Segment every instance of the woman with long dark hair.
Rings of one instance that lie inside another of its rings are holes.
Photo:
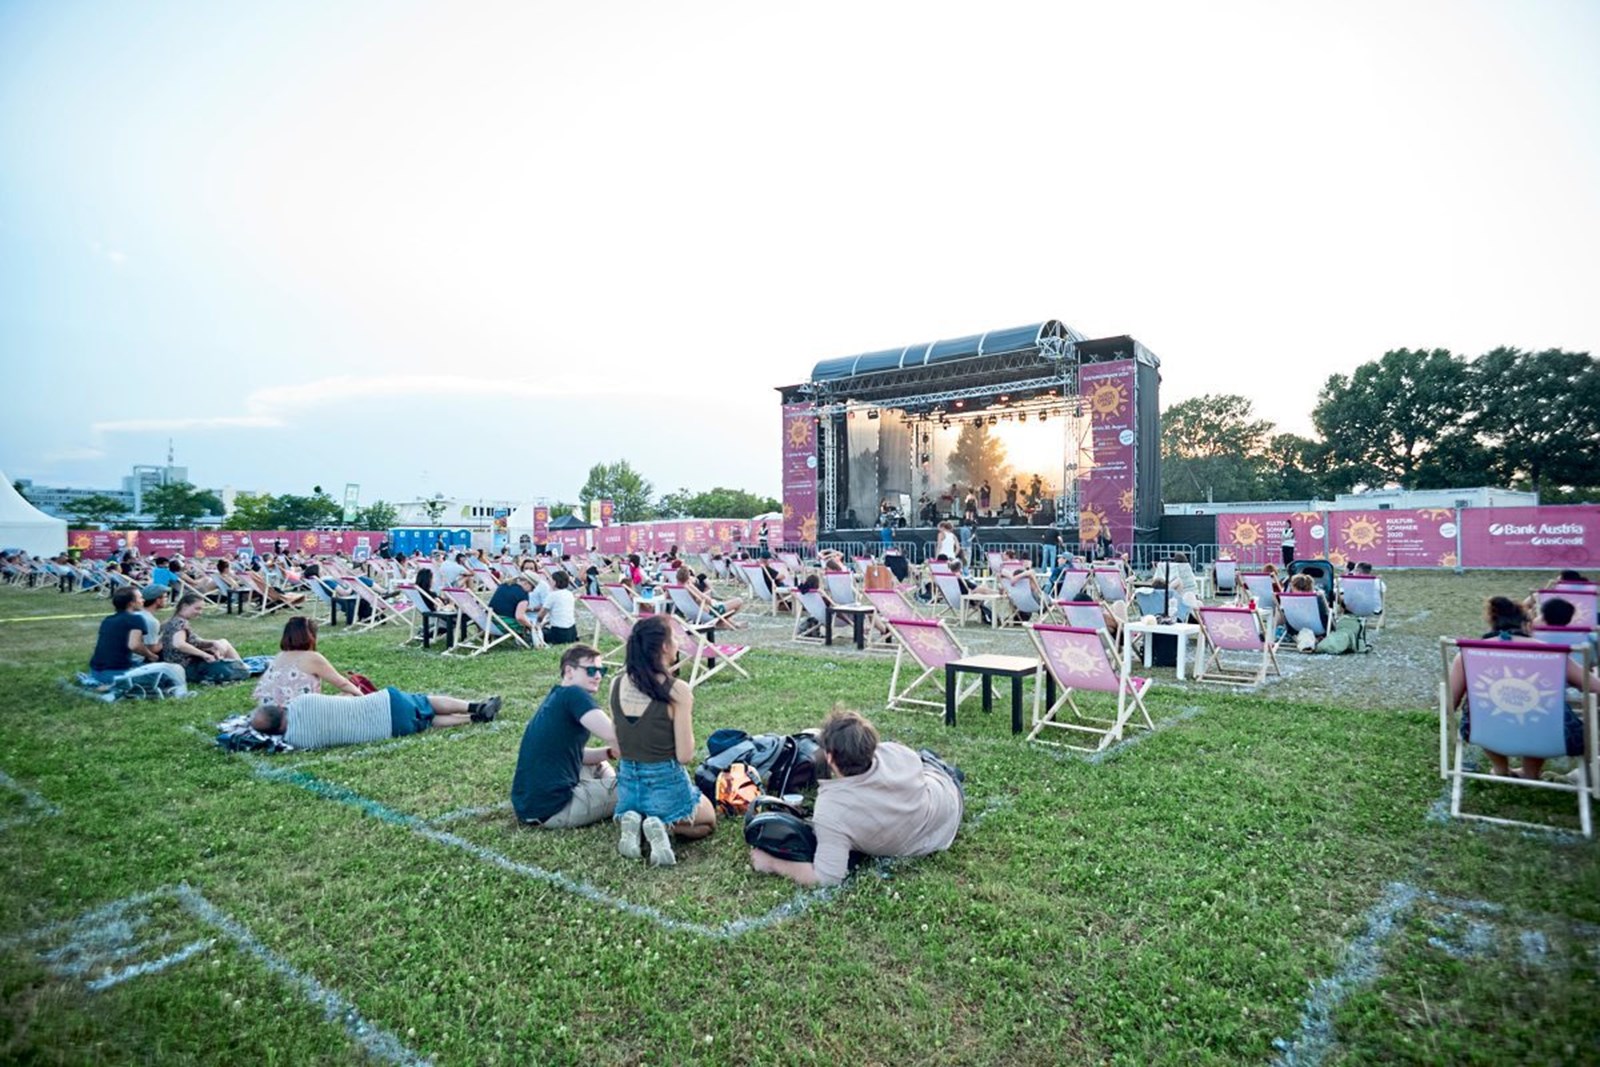
[[[634,860],[642,856],[640,835],[649,843],[652,866],[671,866],[677,862],[669,833],[690,841],[709,835],[715,827],[715,809],[694,785],[686,768],[696,753],[692,719],[693,695],[688,685],[670,673],[677,656],[672,628],[664,616],[648,616],[634,625],[626,646],[624,673],[611,684],[609,707],[621,756],[618,768],[618,799],[615,818],[620,828],[619,853]]]

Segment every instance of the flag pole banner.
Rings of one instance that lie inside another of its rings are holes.
[[[782,405],[782,542],[790,544],[816,544],[818,529],[817,504],[817,457],[816,420],[813,406],[808,403]]]
[[[1102,530],[1108,531],[1114,544],[1130,545],[1134,538],[1135,478],[1137,429],[1134,396],[1137,365],[1133,359],[1085,365],[1079,371],[1079,390],[1091,421],[1091,466],[1080,487],[1079,537],[1084,543],[1095,541]]]

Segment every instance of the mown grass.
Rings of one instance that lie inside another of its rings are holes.
[[[206,690],[190,701],[107,706],[71,695],[58,682],[82,664],[98,621],[88,599],[0,589],[0,619],[83,612],[90,618],[0,624],[0,771],[62,809],[0,832],[0,941],[154,887],[186,882],[250,929],[269,949],[351,1001],[365,1018],[440,1063],[611,1062],[1262,1063],[1300,1035],[1311,984],[1346,973],[1346,948],[1393,883],[1425,892],[1377,947],[1378,971],[1333,1005],[1328,1062],[1596,1062],[1600,871],[1593,845],[1559,837],[1436,823],[1426,817],[1440,793],[1432,693],[1438,633],[1471,632],[1484,593],[1528,586],[1528,575],[1390,575],[1397,611],[1373,658],[1297,659],[1292,678],[1254,694],[1222,693],[1159,674],[1151,711],[1170,726],[1096,764],[1014,740],[1003,695],[987,718],[968,704],[953,731],[931,717],[881,711],[889,663],[788,647],[775,624],[753,627],[752,682],[708,682],[697,700],[697,734],[725,726],[789,730],[811,725],[836,701],[869,710],[886,736],[939,750],[969,772],[969,823],[948,854],[871,869],[788,919],[727,941],[664,928],[280,780],[210,746],[209,726],[248,701],[247,689]],[[348,1062],[363,1058],[354,1041],[256,960],[227,946],[99,994],[52,971],[33,944],[9,942],[0,979],[0,1059],[15,1062]],[[407,689],[507,695],[504,728],[467,728],[354,758],[297,753],[268,763],[419,819],[504,802],[521,729],[552,681],[554,654],[494,654],[464,663],[397,647],[398,634],[327,638],[323,647],[340,666]],[[495,811],[438,825],[476,846],[683,921],[714,926],[807,898],[788,885],[750,873],[737,825],[679,850],[680,867],[660,872],[620,860],[608,827],[552,835],[523,831]],[[208,616],[200,632],[230,636],[248,654],[272,649],[281,622]],[[1475,803],[1571,822],[1567,799],[1473,790]],[[163,920],[180,943],[201,934],[188,916]],[[0,789],[0,820],[24,812],[17,795]]]

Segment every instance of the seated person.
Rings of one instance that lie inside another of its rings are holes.
[[[469,574],[464,553],[456,553],[453,557],[445,559],[438,567],[438,576],[443,584],[441,588],[461,587]]]
[[[1520,605],[1503,595],[1489,598],[1484,609],[1489,630],[1483,635],[1485,639],[1515,640],[1528,638],[1527,621]],[[1463,740],[1471,742],[1470,718],[1468,709],[1462,707],[1466,694],[1465,671],[1459,653],[1447,671],[1448,705],[1451,709],[1461,709],[1460,734]],[[1569,757],[1585,755],[1584,729],[1581,720],[1569,708],[1564,710],[1566,753]],[[1568,685],[1581,691],[1587,685],[1581,666],[1569,656],[1565,659]],[[1520,770],[1522,778],[1540,780],[1545,760],[1541,758],[1523,757]],[[1511,776],[1509,757],[1484,748],[1496,776]],[[1600,673],[1591,671],[1586,681],[1590,689],[1600,688]]]
[[[802,611],[802,617],[796,633],[797,637],[820,636],[823,630],[823,622],[814,617],[808,612]],[[815,593],[826,601],[832,601],[821,587],[821,579],[814,573],[801,580],[796,589],[797,594]]]
[[[281,735],[286,743],[297,749],[313,749],[368,742],[419,733],[435,727],[442,728],[493,721],[501,706],[499,695],[474,703],[447,696],[409,693],[390,687],[362,696],[328,696],[307,693],[296,697],[286,705],[262,705],[250,716],[250,726],[262,734]]]
[[[620,757],[612,720],[594,699],[608,668],[601,665],[599,651],[578,643],[564,650],[560,660],[560,682],[552,688],[525,729],[511,786],[511,801],[518,819],[524,824],[547,829],[576,828],[611,819],[617,802],[615,770],[607,760]],[[601,738],[606,747],[587,747],[591,736]]]
[[[1370,562],[1363,561],[1349,564],[1355,574],[1363,576],[1372,576],[1373,568]],[[1375,614],[1382,614],[1386,593],[1386,584],[1383,579],[1379,578],[1376,583],[1380,607]],[[1348,611],[1343,602],[1342,593],[1339,598],[1341,610]]]
[[[128,586],[116,590],[111,597],[113,612],[101,622],[88,670],[101,688],[107,690],[120,679],[155,680],[164,675],[178,696],[185,695],[187,691],[184,670],[172,664],[158,662],[158,651],[146,641],[147,626],[143,611],[143,597],[139,588]]]
[[[1590,584],[1590,580],[1580,572],[1574,569],[1563,569],[1542,588],[1547,590],[1564,585],[1579,585]],[[1523,602],[1523,607],[1530,616],[1537,611],[1539,590],[1533,590]]]
[[[963,596],[973,593],[977,586],[963,574],[962,562],[958,559],[949,561],[949,566],[952,574],[956,577],[960,591]],[[992,625],[992,609],[987,603],[979,602],[978,606],[984,625]],[[959,605],[954,606],[959,610]]]
[[[823,723],[818,740],[822,755],[813,821],[818,846],[812,863],[784,860],[753,848],[750,854],[752,868],[759,873],[778,874],[804,886],[836,885],[846,878],[857,855],[885,857],[922,856],[949,849],[961,824],[965,798],[959,775],[941,762],[895,742],[881,742],[873,725],[858,713],[836,709]]]
[[[417,571],[414,584],[422,602],[427,606],[427,610],[437,612],[454,612],[448,600],[435,590],[435,574],[433,568],[425,566]]]
[[[702,609],[701,619],[717,618],[736,628],[742,625],[731,618],[743,607],[743,600],[735,597],[720,601],[711,595],[709,584],[704,575],[694,576],[686,564],[676,570],[675,581],[686,589],[689,595]]]
[[[542,602],[537,609],[537,618],[541,625],[543,642],[547,644],[572,644],[578,640],[578,631],[576,619],[576,598],[571,588],[571,576],[564,570],[556,570],[551,576],[548,588],[543,590]],[[541,591],[536,590],[531,596]]]
[[[535,586],[534,578],[527,572],[521,572],[516,578],[498,585],[488,603],[489,612],[505,624],[514,624],[517,633],[536,638],[535,619],[530,612],[529,597]]]
[[[1296,593],[1315,593],[1317,598],[1317,608],[1324,635],[1327,631],[1330,615],[1329,607],[1322,591],[1316,588],[1315,582],[1310,574],[1302,573],[1294,575],[1289,584],[1289,591]],[[1314,651],[1317,637],[1308,630],[1303,637],[1300,630],[1288,623],[1280,602],[1275,614],[1275,626],[1294,638],[1300,651]]]
[[[206,602],[198,593],[187,593],[180,598],[172,615],[162,626],[159,635],[161,647],[160,655],[163,662],[174,664],[181,668],[190,682],[198,681],[207,676],[210,665],[229,661],[240,664],[241,658],[230,642],[224,639],[203,639],[191,631],[191,623],[203,613]]]
[[[320,693],[326,684],[347,695],[360,696],[363,691],[341,673],[317,650],[317,622],[306,616],[296,616],[285,623],[280,642],[280,651],[260,678],[254,690],[253,696],[257,704],[285,706],[298,696],[308,693]]]

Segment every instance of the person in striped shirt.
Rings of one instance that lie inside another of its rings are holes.
[[[266,735],[281,735],[285,743],[296,749],[314,749],[368,742],[419,733],[432,728],[444,728],[493,721],[501,708],[501,697],[495,696],[474,703],[450,696],[409,693],[390,687],[362,696],[336,696],[308,693],[294,698],[285,706],[267,704],[257,708],[250,718],[251,727]]]

